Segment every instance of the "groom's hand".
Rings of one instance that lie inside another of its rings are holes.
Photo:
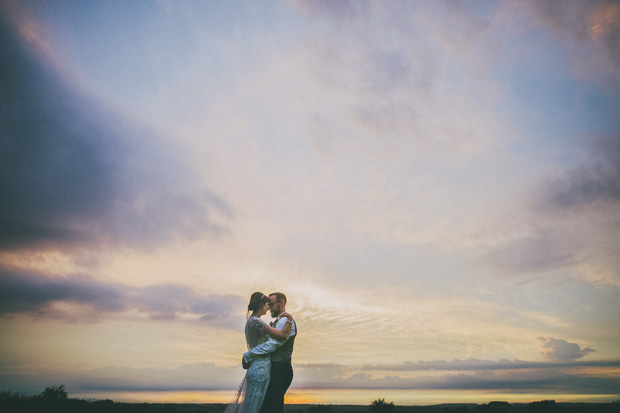
[[[248,369],[250,365],[250,363],[247,363],[243,357],[242,358],[242,365],[243,369]]]

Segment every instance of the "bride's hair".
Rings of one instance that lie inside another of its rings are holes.
[[[248,306],[248,312],[253,312],[257,310],[262,307],[265,303],[270,302],[270,298],[262,293],[260,292],[255,292],[251,295],[250,300]]]

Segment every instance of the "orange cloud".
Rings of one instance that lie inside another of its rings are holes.
[[[590,16],[590,31],[591,37],[595,40],[599,39],[611,30],[620,24],[620,4],[600,4],[593,12]]]
[[[47,60],[53,62],[57,67],[60,60],[55,55],[52,44],[47,36],[45,28],[36,20],[16,1],[7,1],[1,11],[5,15],[12,26],[14,26],[20,37],[33,49]]]

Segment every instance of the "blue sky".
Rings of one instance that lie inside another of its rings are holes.
[[[0,388],[36,392],[48,385],[64,383],[71,394],[129,399],[226,401],[243,377],[238,358],[245,348],[243,330],[247,300],[253,291],[284,291],[302,333],[296,343],[294,381],[289,401],[365,403],[384,394],[400,403],[424,403],[458,394],[464,400],[508,399],[609,400],[618,399],[619,198],[620,6],[614,1],[367,2],[363,1],[183,2],[9,1],[1,1],[2,140],[0,147],[0,325]]]

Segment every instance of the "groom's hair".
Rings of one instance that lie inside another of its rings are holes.
[[[286,304],[287,303],[287,299],[285,295],[286,294],[284,294],[280,292],[273,292],[275,293],[270,293],[269,296],[271,296],[275,295],[277,301],[282,301]]]

